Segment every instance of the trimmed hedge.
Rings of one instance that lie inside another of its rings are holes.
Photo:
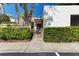
[[[9,27],[5,28],[0,28],[0,39],[5,40],[5,41],[8,40],[25,40],[30,39],[31,35],[31,34],[28,28],[16,28]]]
[[[45,28],[44,31],[44,38],[43,38],[45,42],[72,42],[79,41],[79,27],[77,26],[72,26],[70,27],[59,27]]]

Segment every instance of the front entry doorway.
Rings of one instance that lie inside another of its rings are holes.
[[[36,33],[40,34],[42,32],[43,26],[43,20],[41,19],[37,20],[35,20],[36,32]]]

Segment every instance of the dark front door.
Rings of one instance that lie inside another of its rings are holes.
[[[79,26],[79,15],[71,15],[71,26]]]

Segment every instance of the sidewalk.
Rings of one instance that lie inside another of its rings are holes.
[[[79,52],[79,43],[45,43],[42,38],[42,35],[39,35],[39,37],[36,33],[33,38],[30,42],[0,42],[0,53],[11,52],[24,52],[25,54],[25,52],[29,53],[36,52]]]

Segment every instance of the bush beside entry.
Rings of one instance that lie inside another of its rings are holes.
[[[8,40],[25,40],[30,39],[31,35],[31,34],[28,28],[16,28],[9,27],[5,28],[0,28],[0,39],[5,40],[5,41]]]
[[[8,16],[4,14],[0,14],[0,23],[6,23],[10,22],[10,20],[9,16]]]
[[[45,28],[44,31],[44,38],[43,38],[45,42],[72,42],[79,41],[79,26],[73,26],[69,27],[59,27]]]

